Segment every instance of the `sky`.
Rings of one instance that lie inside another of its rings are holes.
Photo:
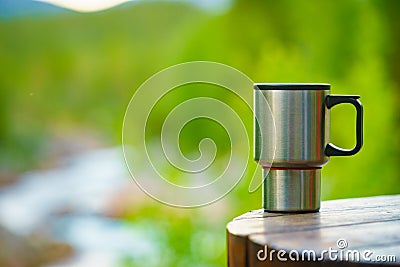
[[[126,2],[137,1],[147,1],[145,0],[83,0],[34,0],[37,1],[44,2],[48,3],[65,8],[80,12],[93,12],[107,9],[121,4]],[[212,8],[221,9],[229,4],[230,0],[180,0],[183,2],[190,2],[204,8]]]
[[[91,12],[98,11],[110,8],[123,3],[131,1],[132,0],[83,0],[85,1],[79,0],[37,0],[37,1],[49,3],[55,5],[76,11],[81,12]]]

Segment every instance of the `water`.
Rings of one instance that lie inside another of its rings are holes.
[[[68,243],[73,246],[76,252],[73,257],[63,262],[51,265],[51,267],[84,266],[96,266],[101,267],[116,266],[124,258],[140,259],[146,262],[146,266],[158,266],[161,260],[159,240],[166,234],[146,220],[134,222],[134,224],[111,218],[105,216],[110,208],[110,204],[119,192],[129,188],[134,188],[136,196],[147,197],[140,191],[129,177],[124,164],[120,147],[93,151],[66,159],[65,164],[58,169],[25,173],[17,183],[0,189],[0,224],[15,234],[25,236],[39,229],[44,229],[57,239]]]

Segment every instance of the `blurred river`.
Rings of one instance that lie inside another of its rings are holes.
[[[57,169],[25,173],[16,183],[9,186],[0,188],[0,225],[16,236],[28,236],[34,233],[42,233],[54,239],[71,245],[74,251],[73,256],[56,264],[45,265],[49,267],[86,266],[108,267],[120,265],[121,261],[126,258],[145,259],[146,266],[156,266],[160,264],[161,257],[158,253],[160,244],[159,240],[165,233],[155,227],[148,221],[127,222],[112,216],[108,216],[113,207],[110,206],[120,193],[129,188],[135,189],[130,193],[143,198],[143,194],[129,177],[123,158],[121,148],[95,150],[67,158],[62,166]]]

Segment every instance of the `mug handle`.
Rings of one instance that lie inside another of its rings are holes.
[[[334,106],[338,104],[345,103],[349,103],[353,105],[356,109],[356,144],[354,148],[349,150],[350,149],[345,149],[338,147],[331,143],[327,144],[324,152],[326,156],[348,156],[356,154],[361,148],[363,144],[363,108],[361,103],[358,99],[361,97],[358,95],[327,95],[325,101],[325,103],[328,109],[330,109]]]

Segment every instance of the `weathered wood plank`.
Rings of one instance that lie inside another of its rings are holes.
[[[249,236],[250,241],[261,245],[265,244],[278,245],[283,248],[302,249],[308,248],[313,249],[320,249],[337,246],[336,242],[340,239],[345,239],[348,244],[348,248],[353,249],[367,249],[373,246],[377,247],[394,244],[400,244],[400,221],[394,221],[364,224],[359,224],[348,226],[343,226],[327,228],[323,228],[296,232],[277,233],[265,235],[266,234],[254,234]],[[399,255],[400,257],[400,251],[398,251]]]
[[[400,202],[398,206],[384,205],[386,206],[372,206],[367,208],[336,210],[322,210],[318,213],[296,214],[278,214],[280,215],[263,212],[263,217],[259,217],[260,213],[256,216],[252,218],[241,219],[230,222],[227,226],[228,231],[233,234],[246,236],[250,234],[267,232],[269,233],[295,231],[306,230],[317,228],[330,227],[344,225],[350,225],[360,223],[367,223],[383,221],[388,221],[400,218]]]
[[[256,234],[248,236],[249,242],[263,246],[267,244],[277,249],[291,250],[292,249],[300,251],[307,249],[313,250],[320,254],[322,250],[330,248],[340,250],[337,243],[338,240],[344,240],[347,244],[346,249],[355,250],[369,250],[392,246],[394,244],[400,245],[400,219],[392,221],[351,225],[316,229],[303,231],[269,234]],[[400,250],[395,254],[400,260]]]
[[[261,210],[252,211],[236,218],[227,225],[228,245],[228,263],[229,267],[258,266],[323,266],[359,266],[364,264],[383,265],[391,264],[400,265],[400,216],[400,196],[382,196],[376,197],[328,201],[322,202],[320,213],[296,214],[268,213]],[[315,251],[317,257],[325,250],[330,248],[339,250],[336,243],[339,239],[345,239],[349,246],[346,251],[357,249],[362,250],[371,250],[374,255],[386,255],[395,257],[397,261],[393,263],[372,262],[364,259],[359,262],[351,259],[344,261],[333,261],[328,257],[322,257],[320,261],[315,262],[271,261],[261,261],[257,259],[257,253],[267,245],[269,248],[277,250],[282,249],[288,252],[293,249],[298,251],[311,250]]]
[[[345,199],[324,201],[321,203],[321,207],[320,212],[326,212],[331,213],[338,212],[342,212],[346,210],[372,209],[385,207],[400,206],[400,197],[389,195],[391,196],[379,196],[364,198],[359,198]],[[257,210],[254,210],[239,216],[233,220],[250,219],[268,217],[284,216],[288,214],[282,213],[268,213],[261,209]]]

